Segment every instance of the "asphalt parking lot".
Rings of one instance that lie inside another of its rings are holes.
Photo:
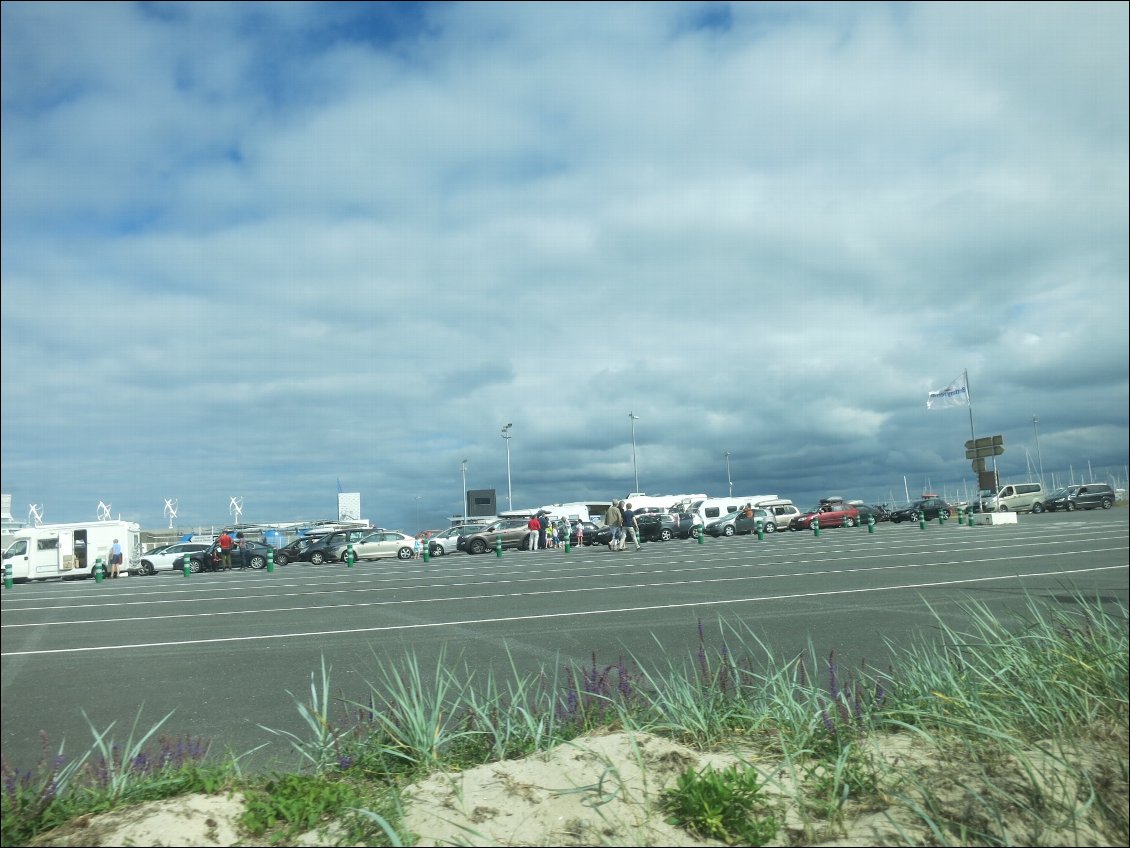
[[[778,657],[791,657],[811,646],[820,656],[835,651],[840,663],[886,665],[890,644],[905,645],[936,632],[931,610],[952,624],[965,620],[960,605],[976,599],[1001,612],[1023,607],[1027,594],[1070,605],[1076,592],[1127,608],[1128,511],[1116,510],[1021,516],[1017,525],[994,527],[908,524],[794,533],[649,543],[639,552],[589,548],[479,555],[339,564],[185,576],[177,572],[121,580],[20,584],[2,592],[2,727],[4,756],[17,767],[31,768],[42,758],[41,730],[47,734],[52,754],[65,736],[71,753],[91,744],[88,719],[101,729],[116,721],[114,736],[124,740],[140,710],[139,727],[146,730],[172,711],[162,735],[210,737],[218,747],[243,752],[269,742],[261,761],[277,754],[293,765],[287,746],[261,726],[305,733],[291,693],[306,699],[325,659],[336,694],[363,700],[380,662],[392,663],[411,652],[425,670],[439,658],[478,674],[508,675],[512,664],[523,673],[562,664],[640,662],[655,670],[694,654],[701,624],[709,646],[720,647],[720,632],[729,627],[753,634]]]

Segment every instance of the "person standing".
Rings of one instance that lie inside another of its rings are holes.
[[[539,547],[544,550],[548,547],[547,540],[548,516],[542,512],[537,516],[539,523],[539,530],[538,539]]]
[[[541,526],[537,516],[533,516],[529,521],[527,525],[527,550],[534,551],[538,550],[538,538]]]
[[[225,528],[222,532],[218,540],[218,547],[221,559],[221,570],[231,571],[233,539]]]
[[[617,505],[617,501],[613,501],[609,508],[606,512],[604,518],[604,525],[612,528],[612,536],[609,542],[609,550],[616,550],[619,544],[622,527],[622,515]]]
[[[636,551],[640,550],[638,519],[636,514],[633,510],[630,502],[626,504],[622,516],[622,520],[624,529],[623,538],[621,543],[620,550],[626,550],[629,540],[633,543]]]
[[[120,567],[123,560],[123,551],[119,540],[115,538],[110,548],[109,558],[110,560],[110,578],[119,578]]]
[[[242,531],[236,533],[236,547],[238,548],[240,561],[240,570],[244,570],[247,566],[248,551],[247,542]]]

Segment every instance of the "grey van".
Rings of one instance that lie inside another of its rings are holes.
[[[1012,483],[1004,485],[995,496],[995,509],[1002,512],[1007,511],[1030,511],[1037,514],[1043,511],[1043,501],[1048,497],[1041,483]]]
[[[1114,502],[1114,491],[1110,485],[1098,483],[1085,483],[1066,487],[1056,490],[1043,503],[1043,508],[1049,511],[1084,509],[1090,510],[1095,508],[1110,509]]]

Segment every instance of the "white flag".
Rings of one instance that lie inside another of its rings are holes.
[[[933,409],[969,405],[969,394],[967,384],[967,372],[963,373],[943,389],[928,392],[927,409]]]

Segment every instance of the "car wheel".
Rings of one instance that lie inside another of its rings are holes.
[[[139,574],[145,576],[150,576],[155,574],[155,570],[151,562],[143,560],[140,564]]]
[[[1066,504],[1066,510],[1070,512],[1075,510],[1075,503],[1070,501],[1069,500]]]
[[[260,555],[254,555],[250,558],[249,567],[254,570],[260,570],[266,567],[266,560],[264,556]]]
[[[476,554],[476,555],[485,553],[487,547],[485,541],[481,539],[475,539],[471,541],[469,548],[471,554]]]
[[[998,508],[999,513],[1000,512],[1008,512],[1008,506],[1005,504],[1001,504]]]
[[[288,564],[289,558],[287,554],[279,552],[280,553],[276,553],[275,560],[276,564],[280,566],[284,566]]]
[[[318,565],[325,563],[325,557],[323,553],[319,552],[314,552],[316,553],[311,554],[310,560],[311,564]]]
[[[769,522],[764,527],[764,532],[769,533],[773,533],[777,531],[777,527],[775,523]]]
[[[1044,510],[1042,504],[1038,503],[1034,503],[1031,510],[1033,514],[1041,514]]]
[[[896,524],[901,523],[901,517],[897,515],[892,515],[890,519],[891,522]]]
[[[1112,501],[1109,499],[1103,499],[1101,503],[1102,509],[1107,510],[1112,508]]]
[[[673,535],[671,530],[667,528],[662,528],[659,534],[660,540],[665,542],[670,541]]]
[[[727,525],[723,531],[724,535],[728,537],[733,536],[735,532],[733,525]]]
[[[846,517],[843,522],[843,526],[851,528],[855,526],[855,519],[851,517]]]
[[[198,560],[192,559],[189,566],[191,573],[198,574],[203,571],[203,565],[202,561]]]
[[[414,558],[414,552],[412,548],[406,546],[399,549],[398,554],[398,558],[401,560],[406,560]]]
[[[430,556],[445,556],[445,551],[444,547],[440,544],[435,544],[430,551]]]

